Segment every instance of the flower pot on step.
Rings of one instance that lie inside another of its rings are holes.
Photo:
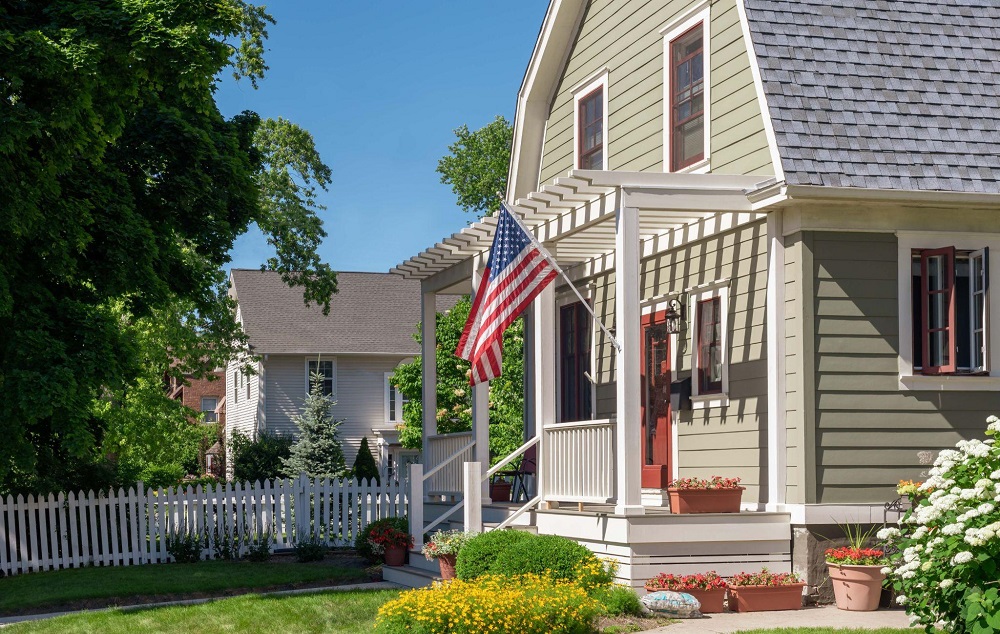
[[[744,487],[738,487],[729,489],[689,489],[669,488],[668,492],[671,512],[677,514],[708,513],[739,513],[741,500]]]
[[[873,611],[878,609],[885,575],[881,571],[883,566],[877,565],[854,565],[828,564],[829,575],[833,586],[837,607],[842,610],[855,611]]]
[[[511,483],[500,481],[490,483],[490,497],[493,502],[509,502],[511,498]]]
[[[447,580],[454,579],[456,576],[455,568],[457,556],[455,555],[441,555],[437,557],[439,565],[441,580]]]
[[[788,585],[772,586],[729,586],[730,609],[736,612],[774,611],[785,610],[799,610],[802,606],[802,591],[805,585],[804,583],[796,583]]]
[[[390,546],[385,548],[384,554],[385,564],[386,566],[395,567],[404,566],[406,555],[406,546]]]

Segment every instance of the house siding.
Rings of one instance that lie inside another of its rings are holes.
[[[811,233],[815,296],[812,301],[815,312],[814,336],[815,348],[816,499],[821,503],[876,503],[895,499],[895,483],[901,479],[922,479],[928,467],[917,453],[948,448],[963,438],[982,437],[986,417],[997,412],[997,392],[901,391],[898,384],[898,334],[897,239],[892,233],[816,232]]]
[[[743,498],[744,503],[763,502],[760,486],[766,482],[767,386],[766,329],[767,241],[766,221],[758,221],[719,235],[644,259],[641,264],[642,300],[685,292],[694,287],[729,279],[728,333],[729,405],[681,412],[678,418],[678,470],[681,477],[723,475],[740,477],[747,488]],[[597,418],[611,418],[616,416],[615,355],[613,348],[602,334],[596,333]],[[608,273],[592,280],[595,311],[607,326],[613,327],[615,294],[614,275]],[[677,350],[672,350],[673,380],[691,376],[692,360],[687,329],[692,316],[686,314],[685,329],[677,336]]]
[[[663,39],[659,31],[696,4],[687,0],[614,1],[594,0],[588,4],[551,107],[547,121],[539,184],[549,183],[574,168],[574,98],[572,89],[589,76],[603,68],[609,68],[608,93],[608,166],[611,170],[634,171],[663,171],[664,99]],[[719,173],[774,175],[735,0],[722,0],[712,4],[710,31],[711,140],[710,145],[712,171]]]
[[[243,374],[242,365],[236,361],[232,361],[227,365],[226,378],[226,431],[227,437],[237,430],[249,437],[253,437],[260,424],[261,413],[260,408],[260,385],[262,368],[258,363],[256,375],[244,375],[242,387],[240,383],[240,375]],[[248,381],[250,385],[250,395],[248,399],[246,387]]]

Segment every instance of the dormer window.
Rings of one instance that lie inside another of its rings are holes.
[[[573,90],[575,107],[574,133],[575,137],[574,164],[577,169],[598,170],[607,170],[608,118],[607,108],[608,102],[608,71],[604,68],[599,74],[592,75],[579,86]]]

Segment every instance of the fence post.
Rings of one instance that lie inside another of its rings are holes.
[[[423,465],[418,463],[411,463],[409,467],[409,481],[410,489],[409,493],[407,515],[409,519],[409,531],[414,539],[414,550],[419,551],[423,546],[424,527],[423,506]]]
[[[464,462],[464,528],[465,532],[479,533],[483,532],[482,515],[482,462]]]

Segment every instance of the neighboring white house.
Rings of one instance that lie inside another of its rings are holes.
[[[385,479],[406,471],[398,468],[418,459],[418,452],[400,447],[396,426],[402,422],[402,395],[387,382],[395,367],[420,353],[413,336],[420,314],[412,308],[420,299],[420,284],[394,274],[338,272],[338,292],[333,296],[328,316],[317,305],[305,306],[302,289],[286,286],[278,273],[234,268],[230,275],[231,295],[238,302],[237,318],[248,336],[253,353],[259,357],[256,376],[245,374],[235,360],[226,368],[227,438],[236,429],[254,438],[258,433],[294,434],[298,431],[292,419],[301,412],[309,388],[308,373],[317,370],[326,376],[324,390],[335,397],[334,416],[344,422],[339,426],[346,460],[352,465],[365,435]]]

